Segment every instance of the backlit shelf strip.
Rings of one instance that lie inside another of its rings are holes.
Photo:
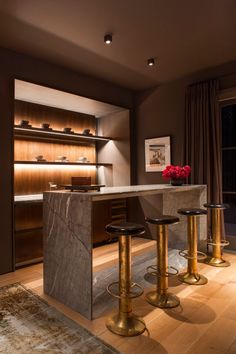
[[[43,199],[43,194],[34,194],[32,195],[26,195],[14,196],[14,202],[16,203],[29,202],[29,201],[33,202],[42,201]]]
[[[56,162],[44,161],[40,162],[36,161],[15,161],[14,164],[24,164],[31,165],[29,164],[38,165],[66,165],[83,166],[112,166],[112,164],[110,163],[88,163],[70,162]]]
[[[104,137],[92,135],[86,135],[74,133],[65,133],[60,131],[54,130],[46,130],[35,128],[26,128],[18,126],[14,126],[14,128],[15,132],[24,133],[28,135],[32,133],[38,133],[42,136],[54,137],[63,138],[72,138],[81,140],[92,141],[106,141],[113,140],[109,137]]]

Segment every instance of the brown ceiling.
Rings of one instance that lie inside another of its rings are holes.
[[[0,0],[0,45],[39,57],[115,83],[124,86],[137,90],[145,89],[166,82],[171,81],[197,71],[236,60],[236,0],[39,0]],[[109,47],[103,43],[103,35],[108,32],[113,33],[113,42]],[[157,63],[156,67],[147,67],[146,60],[151,57],[156,57]]]

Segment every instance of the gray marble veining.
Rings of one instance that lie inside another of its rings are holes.
[[[90,319],[92,315],[92,308],[91,304],[92,300],[91,286],[92,280],[92,239],[91,241],[92,229],[91,212],[92,206],[91,199],[86,196],[81,195],[80,198],[75,194],[70,193],[64,194],[46,192],[44,195],[44,292],[57,299],[66,305],[81,313]]]

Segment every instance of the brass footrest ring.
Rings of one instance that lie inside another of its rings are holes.
[[[178,269],[172,266],[168,266],[167,269],[172,269],[176,272],[165,272],[164,274],[159,271],[157,267],[157,265],[152,265],[148,267],[147,266],[146,270],[148,273],[149,274],[160,277],[169,277],[174,276],[178,274],[179,274],[179,273]],[[150,269],[154,270],[155,271],[150,271]]]
[[[229,245],[229,241],[225,240],[220,240],[222,241],[218,243],[214,243],[212,239],[207,239],[207,244],[210,245],[215,246],[219,246],[224,247]]]
[[[197,251],[197,257],[190,256],[188,250],[181,250],[180,252],[179,250],[179,255],[185,258],[186,259],[197,259],[198,261],[203,260],[207,258],[207,255],[203,252]]]
[[[131,284],[131,288],[135,288],[135,287],[139,288],[140,292],[139,290],[139,293],[136,294],[131,292],[129,293],[133,296],[128,296],[131,298],[135,298],[140,296],[144,293],[144,289],[137,283],[132,282],[134,283]]]
[[[121,294],[112,292],[110,288],[115,285],[117,285],[119,284],[118,280],[117,282],[114,282],[108,285],[106,289],[109,294],[110,295],[116,298],[120,298],[118,299],[125,298],[129,298],[131,299],[136,298],[142,295],[144,291],[142,287],[138,284],[136,283],[132,283],[130,287],[130,291],[129,293],[125,294]],[[139,288],[139,292],[137,293],[133,293],[131,290],[132,288],[136,288],[135,287]]]

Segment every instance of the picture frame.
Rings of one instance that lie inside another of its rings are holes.
[[[165,137],[160,137],[148,139],[145,139],[145,171],[148,172],[159,172],[163,171],[166,167],[167,166],[171,164],[171,145],[170,147],[171,141],[170,136],[163,136]]]

